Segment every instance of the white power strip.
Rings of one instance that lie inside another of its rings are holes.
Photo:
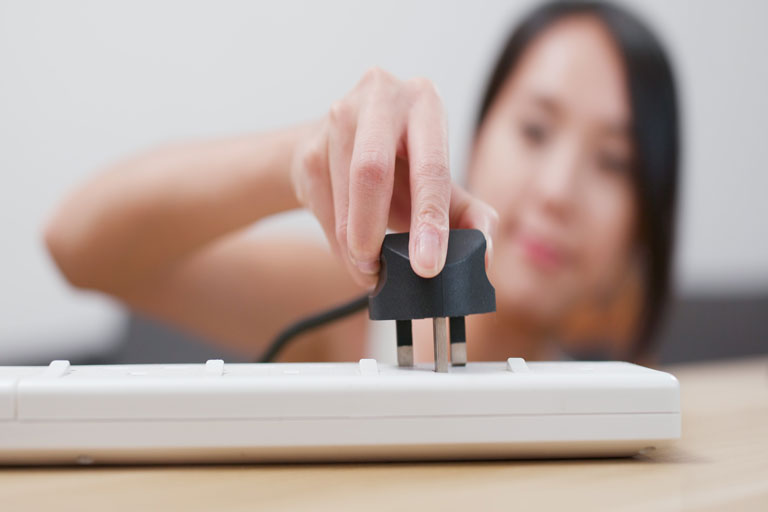
[[[623,362],[531,362],[513,358],[505,362],[470,363],[465,367],[453,367],[447,375],[433,372],[429,366],[401,368],[366,359],[355,363],[224,364],[220,359],[201,364],[71,366],[67,361],[55,361],[47,367],[0,367],[0,464],[225,462],[378,460],[592,456],[630,455],[680,437],[679,384],[672,375]]]

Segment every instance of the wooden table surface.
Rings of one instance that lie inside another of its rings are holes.
[[[326,510],[351,509],[368,511],[410,508],[475,512],[490,510],[572,509],[609,510],[768,510],[768,357],[740,361],[680,366],[669,369],[681,382],[683,418],[683,438],[675,446],[630,459],[424,463],[186,466],[145,467],[0,468],[0,511],[51,510],[95,510],[143,512],[149,510]]]

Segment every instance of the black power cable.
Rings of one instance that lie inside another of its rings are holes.
[[[298,321],[292,324],[279,333],[272,341],[265,352],[256,362],[266,363],[272,362],[283,349],[293,338],[306,331],[334,321],[362,310],[368,307],[369,296],[367,293],[348,302],[305,318]]]

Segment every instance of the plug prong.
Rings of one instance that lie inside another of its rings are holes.
[[[409,367],[413,366],[413,349],[412,328],[412,324],[411,320],[396,320],[397,355],[398,366],[403,367]]]
[[[449,322],[450,351],[451,357],[451,362],[453,365],[462,366],[466,365],[467,359],[466,341],[465,316],[460,316],[458,317],[450,317]]]
[[[444,373],[448,372],[450,363],[449,359],[446,317],[435,317],[433,321],[434,358],[435,362],[435,371],[438,372]]]

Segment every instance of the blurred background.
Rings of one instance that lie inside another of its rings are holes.
[[[45,2],[0,0],[0,263],[0,364],[45,364],[56,357],[78,362],[197,362],[213,356],[236,360],[215,346],[130,314],[104,296],[71,290],[57,272],[43,247],[40,230],[60,197],[91,173],[120,156],[169,140],[272,129],[323,115],[330,104],[352,87],[366,69],[377,64],[402,78],[425,75],[439,87],[449,116],[453,174],[461,179],[480,93],[503,39],[517,18],[533,4],[527,1],[412,1],[363,2],[343,1],[219,1]],[[768,352],[768,132],[767,1],[622,1],[651,23],[667,45],[676,66],[683,109],[684,152],[675,298],[662,336],[661,363],[740,356]],[[321,232],[307,214],[293,213],[271,222]]]

